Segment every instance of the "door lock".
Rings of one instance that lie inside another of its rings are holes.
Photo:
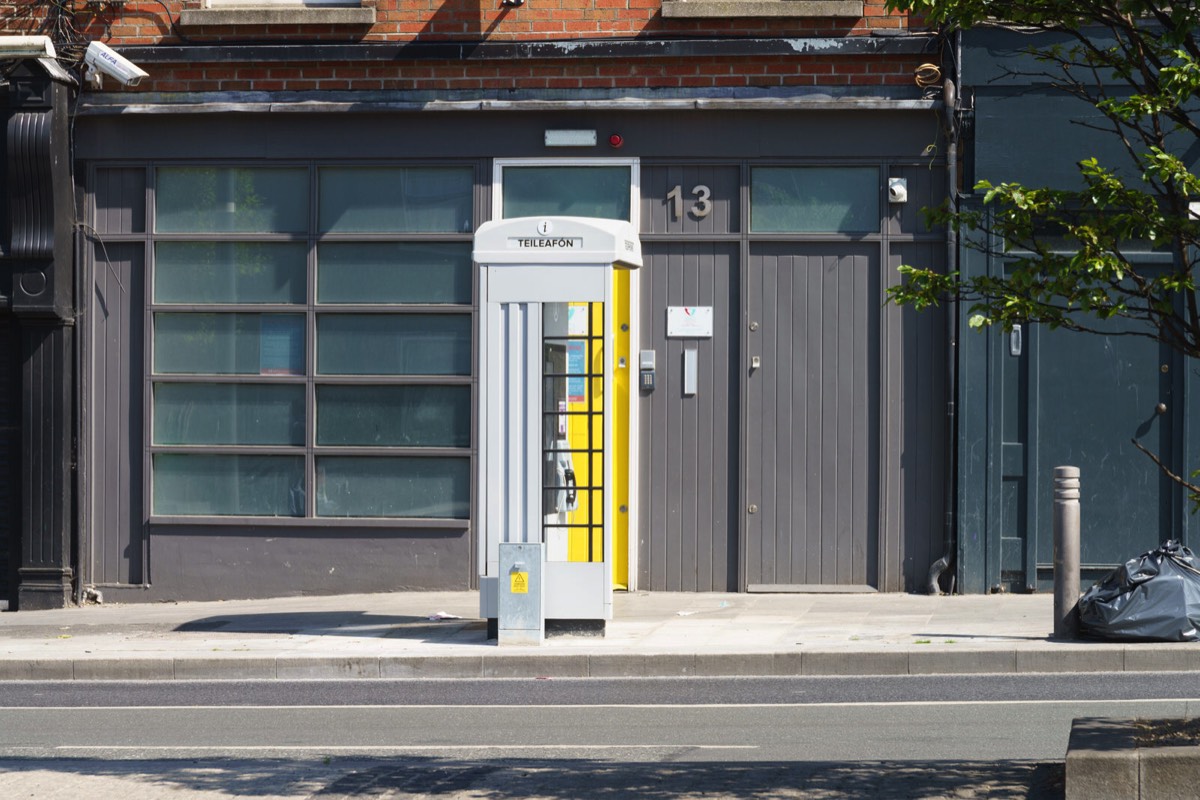
[[[758,506],[755,504],[750,504],[747,509],[748,513],[752,515],[758,513]]]

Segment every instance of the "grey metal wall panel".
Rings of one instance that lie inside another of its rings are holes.
[[[1018,399],[1031,407],[1029,420],[1035,431],[1028,463],[1029,476],[1030,532],[1036,539],[1036,567],[1047,579],[1052,575],[1053,553],[1052,515],[1054,466],[1069,465],[1080,467],[1083,535],[1080,558],[1094,577],[1178,534],[1180,513],[1187,506],[1180,487],[1168,479],[1150,459],[1139,453],[1130,440],[1137,440],[1178,474],[1187,474],[1195,465],[1181,463],[1183,393],[1180,377],[1186,368],[1183,356],[1164,344],[1139,336],[1121,335],[1134,325],[1113,320],[1095,325],[1107,334],[1084,334],[1038,327],[1028,344],[1032,372],[1028,396]],[[1001,582],[1008,565],[1002,562]],[[1031,567],[1027,582],[1034,584]]]
[[[947,417],[949,394],[945,308],[919,312],[890,305],[885,306],[883,411],[884,439],[884,508],[881,549],[881,589],[888,591],[922,591],[929,566],[943,555],[946,523]],[[896,268],[903,263],[941,269],[945,262],[945,245],[941,243],[893,244],[886,276],[888,286],[900,282]]]
[[[641,396],[639,551],[639,584],[651,590],[696,591],[733,591],[737,589],[737,406],[739,277],[736,243],[645,243],[641,285],[642,341],[657,352],[657,388]],[[667,339],[666,334],[666,307],[684,305],[714,306],[714,336],[710,339]],[[683,351],[695,348],[699,364],[697,394],[683,395]]]
[[[461,528],[431,529],[343,526],[334,529],[279,525],[156,525],[153,529],[153,585],[146,587],[109,587],[104,590],[106,602],[155,602],[165,600],[203,600],[403,591],[461,591],[469,589],[473,562],[468,531]]]
[[[103,234],[133,234],[145,232],[146,208],[146,170],[142,168],[110,168],[97,171],[95,182],[95,203],[94,226],[97,232]]]
[[[940,206],[946,194],[946,175],[944,167],[932,165],[919,166],[905,165],[891,165],[887,172],[887,178],[902,178],[907,182],[908,200],[902,203],[885,202],[885,230],[891,235],[938,233],[942,231],[931,231],[925,222],[923,209]]]
[[[0,317],[0,600],[6,600],[15,608],[17,588],[17,569],[20,557],[21,531],[20,481],[21,437],[20,400],[21,376],[19,356],[19,339],[17,325],[14,319]]]
[[[643,167],[641,179],[645,191],[641,205],[641,233],[646,234],[716,235],[739,232],[740,227],[740,168],[736,165],[706,164],[690,165],[656,165]],[[671,198],[671,192],[677,186],[679,191],[678,200]]]
[[[90,554],[87,581],[98,584],[139,584],[146,581],[143,507],[142,388],[143,352],[144,245],[140,243],[116,243],[105,246],[94,244],[94,283],[89,312],[91,326],[89,370],[90,402],[88,455],[90,479],[89,500]]]
[[[792,243],[755,246],[751,252],[747,297],[748,355],[761,357],[761,367],[748,375],[746,584],[753,585],[798,586],[819,584],[876,585],[875,558],[879,525],[879,393],[881,273],[877,245]]]
[[[856,157],[910,159],[940,137],[937,120],[926,111],[815,111],[811,110],[732,112],[725,110],[642,110],[580,109],[569,112],[491,112],[299,113],[234,113],[213,115],[206,124],[197,124],[197,114],[119,114],[77,117],[76,155],[77,159],[195,159],[199,153],[210,159],[378,158],[393,159],[400,153],[432,158],[496,158],[564,155],[560,149],[541,147],[545,129],[568,127],[601,131],[600,145],[571,154],[599,156],[615,154],[606,141],[607,132],[619,131],[625,142],[618,155],[643,158],[706,159],[725,154],[775,157],[799,154],[811,159]],[[346,136],[347,125],[353,126],[355,136]]]

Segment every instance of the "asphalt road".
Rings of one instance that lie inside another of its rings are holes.
[[[298,682],[0,683],[0,796],[39,796],[52,786],[101,796],[191,796],[316,797],[740,797],[752,794],[796,798],[973,796],[1056,797],[1071,719],[1082,716],[1195,715],[1200,712],[1200,681],[1194,673],[1126,673],[1107,675],[1004,675],[919,677]]]
[[[750,677],[489,679],[284,681],[95,681],[38,682],[0,681],[0,709],[22,706],[187,706],[386,705],[665,705],[859,703],[985,701],[1200,699],[1200,674],[1192,672],[1143,673],[1116,673],[813,677]]]

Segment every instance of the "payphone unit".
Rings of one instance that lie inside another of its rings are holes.
[[[614,271],[640,268],[642,261],[637,231],[628,222],[578,217],[528,217],[484,223],[475,235],[474,260],[479,266],[480,294],[479,438],[480,446],[478,547],[481,615],[496,622],[498,644],[535,644],[543,639],[546,619],[607,621],[612,616],[612,581],[614,336],[613,332]]]

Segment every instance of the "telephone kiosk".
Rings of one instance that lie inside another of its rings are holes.
[[[637,232],[629,222],[577,217],[529,217],[486,222],[476,232],[473,257],[479,266],[480,302],[478,549],[481,612],[500,645],[542,643],[547,619],[602,624],[612,617],[612,535],[613,435],[614,271],[641,268],[642,258]]]

